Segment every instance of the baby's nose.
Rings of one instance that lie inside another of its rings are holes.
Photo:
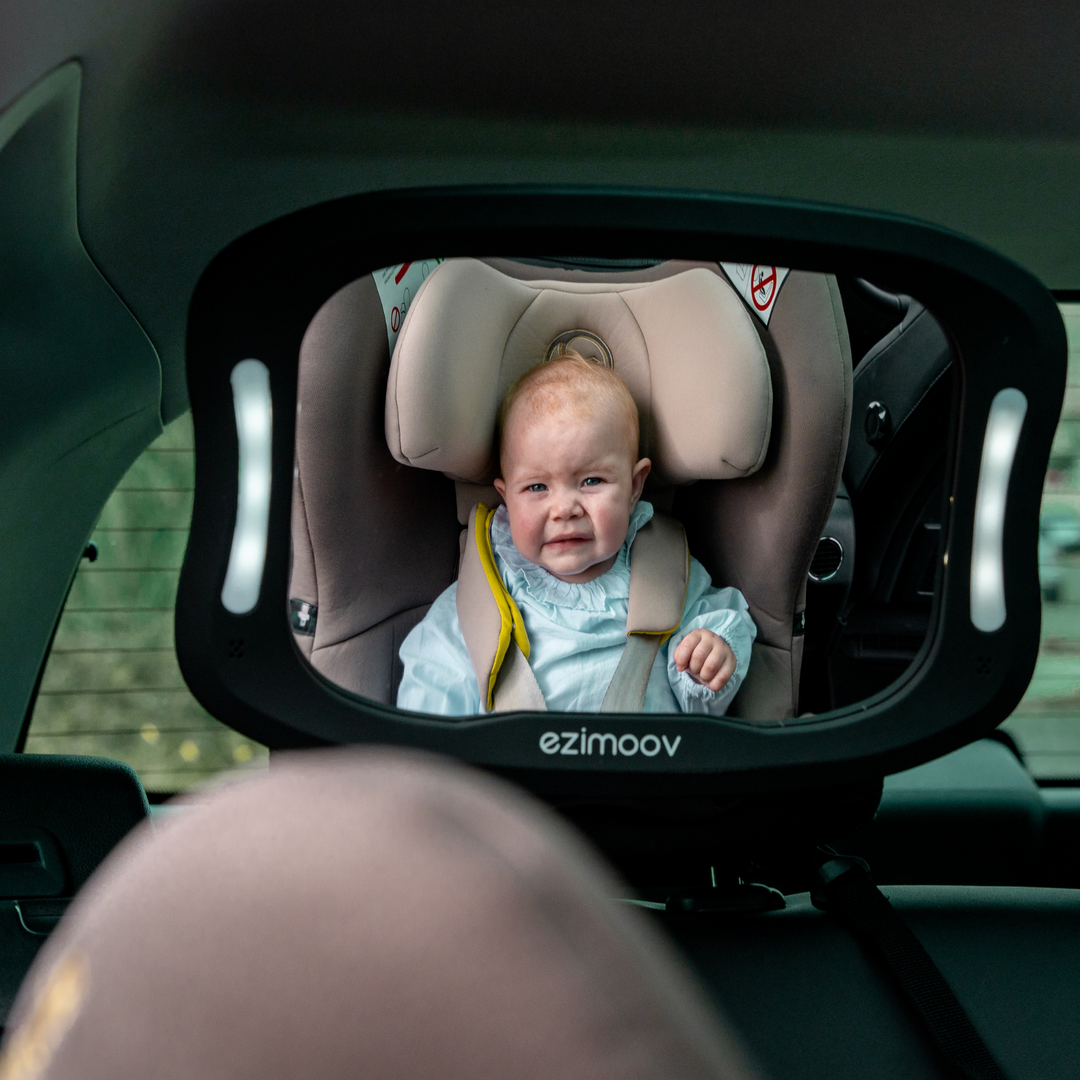
[[[580,502],[575,491],[559,492],[559,496],[555,501],[553,509],[556,516],[563,517],[580,516],[582,511]]]

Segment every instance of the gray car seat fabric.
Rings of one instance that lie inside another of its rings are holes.
[[[369,276],[352,283],[333,296],[316,315],[303,340],[299,365],[293,521],[293,563],[290,598],[315,608],[314,634],[294,634],[315,668],[344,688],[382,702],[392,702],[401,676],[397,651],[411,627],[422,618],[431,602],[453,581],[459,554],[459,530],[453,485],[440,476],[403,466],[391,457],[383,433],[385,390],[390,359],[382,308],[373,279]]]
[[[638,911],[609,899],[621,887],[569,830],[539,805],[501,783],[434,758],[392,751],[319,751],[282,760],[269,775],[235,784],[124,845],[80,896],[40,956],[22,991],[5,1041],[0,1075],[19,1075],[18,1063],[35,1062],[40,1080],[117,1080],[148,1077],[356,1080],[527,1078],[719,1078],[743,1080],[749,1076],[741,1054],[677,955]]]
[[[746,598],[758,631],[749,672],[728,714],[762,720],[778,720],[797,712],[807,572],[838,487],[846,452],[852,402],[850,349],[839,291],[833,277],[792,271],[783,282],[766,332],[762,331],[773,374],[774,405],[772,435],[766,461],[755,474],[735,482],[705,481],[677,492],[672,510],[685,523],[691,550],[718,583],[739,587]]]
[[[1040,865],[1047,813],[1043,797],[1052,789],[1040,790],[1031,774],[1007,745],[991,739],[982,739],[925,764],[885,778],[881,802],[873,822],[860,834],[835,847],[838,852],[866,858],[878,880],[932,884],[1011,885],[1057,884],[1046,878]]]
[[[769,443],[772,397],[768,364],[750,312],[718,268],[672,260],[654,269],[652,281],[625,280],[624,275],[554,271],[549,279],[525,282],[478,259],[445,260],[418,288],[395,347],[387,390],[386,440],[396,460],[482,486],[498,474],[494,440],[499,403],[516,380],[543,360],[560,335],[584,330],[606,345],[614,369],[635,399],[642,421],[641,451],[652,459],[654,476],[669,484],[745,476],[759,468]]]
[[[883,690],[910,667],[926,637],[943,558],[948,488],[946,477],[952,415],[961,384],[949,338],[933,314],[910,296],[886,293],[862,280],[843,283],[855,337],[866,353],[854,369],[852,429],[842,478],[849,500],[838,500],[828,533],[843,547],[843,563],[833,580],[812,589],[807,645],[815,661],[804,687],[810,709],[822,711],[858,702]],[[891,328],[874,341],[873,335],[891,322]]]

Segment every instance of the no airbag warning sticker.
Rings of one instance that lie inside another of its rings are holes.
[[[400,331],[413,298],[428,275],[444,260],[439,258],[404,263],[374,271],[373,275],[381,300],[385,316],[389,348],[392,355]]]
[[[786,268],[764,265],[720,263],[720,265],[731,282],[763,322],[767,326],[780,288],[789,272]]]

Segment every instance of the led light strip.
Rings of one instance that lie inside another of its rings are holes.
[[[239,479],[236,519],[230,556],[221,596],[222,605],[233,614],[245,614],[254,608],[259,598],[266,555],[271,481],[272,406],[268,368],[256,359],[246,359],[236,364],[231,374],[239,449]]]
[[[986,426],[976,499],[972,550],[970,616],[974,626],[981,631],[990,633],[1002,628],[1006,619],[1003,547],[1007,491],[1020,434],[1027,407],[1027,399],[1019,389],[1009,388],[998,391],[992,402]]]

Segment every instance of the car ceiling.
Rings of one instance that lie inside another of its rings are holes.
[[[951,226],[1011,255],[1056,288],[1080,288],[1080,6],[991,3],[856,3],[752,5],[691,0],[664,3],[565,0],[513,5],[480,0],[402,5],[270,0],[0,0],[0,104],[6,105],[52,69],[75,57],[83,67],[78,160],[79,228],[86,250],[147,331],[163,363],[162,412],[166,421],[184,411],[183,328],[192,287],[211,256],[239,234],[302,205],[373,188],[468,182],[559,181],[657,185],[804,197],[907,213]]]

